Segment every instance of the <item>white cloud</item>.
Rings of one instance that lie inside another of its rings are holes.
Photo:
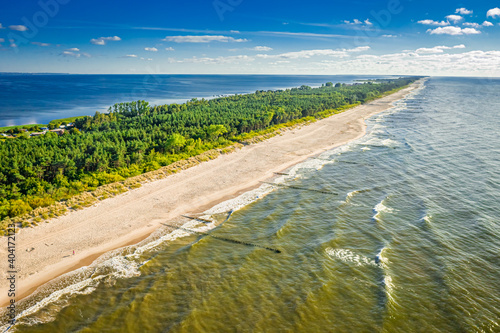
[[[350,49],[343,49],[339,50],[327,49],[303,50],[300,51],[288,52],[276,55],[260,54],[256,56],[257,58],[270,59],[280,58],[289,59],[307,59],[316,56],[328,56],[341,58],[348,57],[349,53],[353,53],[366,51],[371,48],[368,46],[363,46]]]
[[[10,24],[9,29],[22,32],[26,31],[29,29],[25,26],[23,25],[11,25]]]
[[[481,34],[481,31],[475,30],[477,29],[469,28],[466,28],[462,29],[463,34],[467,35],[474,34]]]
[[[346,20],[342,21],[346,24],[353,25],[361,25],[362,23],[363,22],[357,19],[354,19],[353,22],[348,21],[350,20]]]
[[[221,56],[216,58],[204,57],[200,58],[196,57],[188,58],[181,60],[176,60],[172,58],[169,58],[169,62],[174,63],[172,62],[181,63],[190,63],[215,64],[238,64],[242,62],[250,62],[255,60],[254,58],[246,55],[238,55],[236,56],[229,56],[225,57]]]
[[[68,51],[63,51],[60,55],[67,56],[78,58],[80,57],[80,54],[74,52]]]
[[[126,55],[123,57],[130,58],[137,58],[138,56],[134,54],[128,54],[130,55]]]
[[[403,75],[440,75],[445,76],[449,75],[468,76],[496,76],[500,75],[500,51],[474,51],[458,53],[417,54],[411,51],[402,53],[386,54],[377,56],[373,55],[360,55],[354,58],[338,59],[327,61],[310,62],[308,67],[308,72],[322,73],[327,72],[348,72],[354,74],[373,74],[396,73]]]
[[[347,56],[345,51],[340,51],[329,49],[320,49],[316,50],[304,50],[300,51],[283,53],[275,56],[269,56],[265,55],[264,58],[284,58],[289,59],[310,58],[314,56],[333,56],[342,57]],[[257,55],[258,57],[262,57],[264,55]]]
[[[449,35],[464,35],[479,34],[482,32],[472,28],[463,28],[451,26],[446,26],[448,27],[439,27],[435,29],[429,29],[428,28],[427,33],[440,35],[444,34]]]
[[[31,42],[31,44],[44,47],[50,46],[50,44],[48,43],[35,42]]]
[[[420,54],[429,54],[444,53],[444,50],[455,49],[461,49],[465,48],[465,45],[461,44],[460,45],[456,45],[452,47],[444,46],[436,46],[432,48],[420,48],[415,51],[415,53]]]
[[[497,18],[495,17],[500,17],[500,8],[497,7],[489,10],[488,11],[486,16],[488,17]]]
[[[351,49],[350,49],[345,50],[344,48],[344,51],[349,52],[363,52],[368,50],[371,49],[370,46],[360,46],[362,47],[358,47]]]
[[[343,24],[344,23],[348,25],[355,26],[371,26],[374,24],[368,19],[362,21],[358,19],[354,19],[352,22],[348,20],[343,20]]]
[[[215,41],[222,42],[247,42],[247,39],[236,39],[232,37],[225,36],[219,35],[207,35],[203,36],[168,36],[162,41],[166,41],[180,43],[207,43]]]
[[[449,15],[445,17],[448,19],[448,20],[453,22],[456,23],[464,19],[462,18],[464,17],[457,15]]]
[[[2,25],[0,22],[0,29],[5,29]]]
[[[117,36],[112,36],[114,37],[100,37],[95,39],[91,39],[90,42],[95,45],[106,45],[106,42],[109,41],[121,41],[121,38]]]
[[[471,10],[469,10],[465,8],[460,8],[456,9],[455,13],[465,15],[469,15],[473,14],[473,11]]]
[[[167,51],[172,51],[176,50],[172,47],[168,47],[164,49]]]
[[[465,26],[476,28],[480,28],[482,26],[477,23],[474,23],[466,22],[462,24]]]
[[[442,21],[440,22],[427,19],[428,20],[424,20],[418,21],[418,23],[426,25],[441,26],[447,26],[451,24],[448,22]]]
[[[105,40],[101,39],[91,39],[91,41],[90,42],[95,45],[104,45],[106,44]]]
[[[6,42],[5,41],[5,39],[4,38],[0,38],[0,43]]]
[[[395,38],[399,36],[395,35],[392,35],[388,34],[386,35],[382,35],[382,37],[387,38]]]
[[[314,33],[298,32],[294,32],[272,31],[259,31],[259,34],[271,35],[289,37],[296,38],[294,37],[315,38],[343,38],[352,39],[352,36],[348,35],[330,34]]]
[[[264,46],[256,46],[250,50],[259,51],[261,51],[266,52],[264,51],[269,51],[274,50],[270,47]]]
[[[158,50],[158,49],[154,47],[150,48],[151,47],[146,47],[145,50],[148,51],[153,52],[157,52]]]
[[[489,27],[494,26],[494,24],[488,21],[484,21],[482,24],[482,26]]]
[[[91,55],[87,53],[83,52],[79,53],[80,50],[77,48],[71,48],[62,52],[60,55],[67,57],[79,58],[82,56],[89,58],[91,57]]]

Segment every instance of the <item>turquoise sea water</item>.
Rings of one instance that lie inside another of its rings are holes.
[[[387,111],[368,120],[368,134],[359,140],[306,161],[274,180],[279,186],[266,185],[234,201],[215,207],[206,217],[225,222],[216,227],[190,221],[186,228],[208,232],[220,238],[191,234],[166,228],[141,245],[110,254],[91,267],[61,279],[25,304],[14,330],[18,332],[500,332],[500,227],[498,198],[500,194],[500,80],[465,78],[430,78],[422,87]],[[278,254],[262,248],[224,241],[222,237],[281,250]],[[230,209],[236,209],[226,221]]]

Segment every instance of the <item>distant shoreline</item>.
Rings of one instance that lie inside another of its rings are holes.
[[[139,100],[146,100],[152,105],[161,105],[174,103],[181,104],[193,98],[199,99],[203,98],[207,99],[219,94],[248,94],[260,89],[269,90],[288,89],[300,86],[303,83],[313,87],[317,87],[328,81],[352,83],[354,79],[365,79],[407,77],[398,75],[317,75],[233,74],[222,75],[218,74],[113,74],[22,73],[0,74],[3,82],[9,93],[3,96],[0,91],[0,97],[6,98],[0,111],[0,127],[23,126],[38,124],[45,125],[54,120],[75,117],[92,116],[97,111],[104,113],[115,103],[129,102]],[[68,88],[69,101],[65,93],[58,95],[49,94],[45,103],[38,107],[38,99],[46,100],[43,95],[44,85],[31,86],[32,82],[41,82],[55,83],[51,92],[61,91]],[[12,87],[16,85],[16,79],[28,83],[29,93],[25,93],[22,88],[13,92]],[[184,91],[184,86],[178,81],[192,81],[193,85],[192,89]],[[11,96],[18,96],[22,100],[32,100],[28,103],[12,101]],[[81,88],[77,83],[81,82],[90,83],[90,88]],[[234,84],[226,87],[222,84],[229,79]],[[112,88],[116,83],[124,83],[118,90]]]
[[[16,235],[20,265],[18,286],[19,294],[17,301],[30,295],[40,286],[61,275],[87,265],[104,253],[129,245],[135,244],[146,238],[166,221],[184,214],[199,212],[236,196],[260,185],[260,182],[272,177],[274,172],[280,172],[326,150],[338,147],[363,136],[366,131],[365,120],[373,115],[384,111],[392,107],[392,103],[404,97],[420,85],[420,80],[393,94],[392,94],[300,128],[291,130],[260,143],[246,146],[237,151],[198,165],[113,198],[103,201],[98,204],[53,220],[49,223],[44,223],[35,228],[23,229]],[[6,290],[6,280],[0,283],[0,305],[5,306],[8,301]],[[3,247],[0,251],[5,256],[7,252]],[[24,251],[33,247],[33,251]],[[70,255],[74,249],[76,254]]]

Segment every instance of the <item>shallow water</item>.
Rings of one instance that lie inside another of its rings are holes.
[[[222,222],[230,209],[250,203],[234,212],[218,227],[192,221],[184,228],[208,232],[221,238],[192,234],[177,229],[172,235],[167,228],[140,246],[110,254],[94,266],[62,279],[23,307],[27,311],[20,316],[14,330],[20,332],[355,332],[500,332],[500,243],[498,198],[500,194],[500,113],[499,80],[452,78],[430,78],[421,89],[397,103],[395,107],[368,120],[369,134],[346,146],[330,151],[293,168],[275,182],[293,187],[265,185],[242,198],[216,207],[206,215]],[[278,254],[262,248],[225,241],[221,237],[281,250]]]

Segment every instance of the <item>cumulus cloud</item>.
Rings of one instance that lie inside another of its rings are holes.
[[[453,22],[456,23],[464,19],[462,18],[464,17],[457,15],[449,15],[445,17],[448,19],[448,20]]]
[[[157,48],[153,47],[149,48],[151,47],[146,47],[145,50],[148,51],[153,52],[157,52],[158,50]]]
[[[74,52],[78,52],[81,50],[77,48],[69,48],[71,49],[67,49],[66,51]]]
[[[465,45],[463,44],[459,44],[461,45],[456,45],[452,47],[444,46],[436,46],[432,48],[420,48],[415,51],[415,53],[420,54],[429,54],[444,53],[444,50],[457,49],[461,49],[465,48]]]
[[[172,51],[176,50],[172,47],[168,47],[164,49],[167,51]]]
[[[486,17],[491,17],[493,18],[500,17],[500,8],[496,7],[491,9],[486,13]]]
[[[346,49],[348,50],[344,49],[343,51],[350,52],[363,52],[368,50],[371,49],[370,46],[360,46],[362,47],[358,47],[351,49]]]
[[[314,72],[321,73],[326,71],[331,72],[348,71],[352,73],[367,74],[381,74],[389,72],[397,72],[403,75],[415,75],[416,73],[428,75],[451,75],[484,76],[500,75],[500,51],[473,51],[460,53],[417,54],[410,50],[409,52],[404,52],[380,55],[361,55],[351,58],[327,60],[310,63],[309,72]]]
[[[473,14],[473,11],[471,10],[469,10],[465,8],[457,8],[455,12],[456,14],[469,15]]]
[[[368,19],[362,21],[358,19],[354,19],[352,22],[348,20],[345,20],[342,22],[348,25],[355,26],[371,26],[374,24]]]
[[[395,38],[399,36],[395,35],[385,34],[387,35],[382,35],[382,37],[387,38]]]
[[[432,20],[426,19],[428,20],[421,20],[417,22],[420,24],[428,25],[439,26],[446,26],[450,25],[450,23],[446,21],[442,21],[440,22]]]
[[[494,26],[494,24],[488,21],[484,21],[482,24],[482,26],[489,27]]]
[[[465,26],[466,26],[474,28],[480,28],[481,26],[481,25],[477,23],[466,22],[462,24]]]
[[[274,50],[270,47],[264,46],[255,46],[255,47],[251,49],[251,50],[264,52]]]
[[[95,45],[106,45],[107,41],[121,41],[121,38],[117,36],[112,36],[114,37],[100,37],[95,39],[91,39],[90,42]]]
[[[50,44],[48,43],[35,42],[31,42],[31,44],[44,47],[50,46]]]
[[[482,32],[473,28],[463,28],[451,26],[446,26],[448,27],[439,27],[435,29],[429,29],[428,28],[427,33],[440,35],[466,35],[479,34]]]
[[[179,43],[208,43],[216,41],[219,42],[247,42],[247,39],[236,39],[232,37],[219,35],[211,35],[197,36],[168,36],[162,41],[174,42]]]
[[[124,56],[126,58],[137,58],[138,56],[134,54],[129,54]]]
[[[22,25],[11,25],[10,24],[9,29],[16,31],[18,31],[23,32],[28,30],[28,28],[26,26]]]

